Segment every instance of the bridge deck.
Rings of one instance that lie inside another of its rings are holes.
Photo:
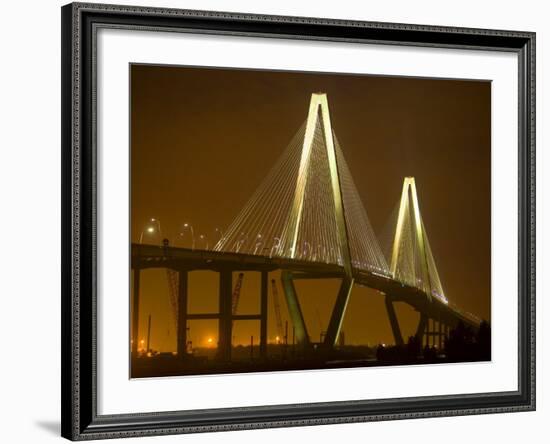
[[[200,270],[223,271],[267,271],[284,270],[292,272],[294,279],[344,278],[345,274],[343,267],[339,265],[275,257],[236,253],[221,252],[209,250],[194,250],[185,248],[139,244],[131,244],[131,268],[136,269],[165,268],[192,271]],[[430,318],[437,319],[450,323],[455,323],[459,320],[472,327],[477,328],[478,323],[460,311],[444,303],[437,298],[433,297],[429,300],[425,292],[417,288],[404,284],[386,276],[368,271],[354,268],[353,275],[356,284],[373,289],[390,296],[394,302],[404,302],[410,305],[417,311],[427,314]]]

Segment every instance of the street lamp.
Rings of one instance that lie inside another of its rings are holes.
[[[202,234],[200,236],[199,234],[200,248],[198,249],[204,250],[208,250],[209,248],[208,239],[206,235]]]
[[[236,244],[236,248],[235,252],[238,253],[245,242],[247,242],[248,238],[248,234],[246,234],[243,232],[241,232],[241,236],[239,240]]]
[[[161,225],[159,219],[151,218],[147,223],[144,228],[141,232],[139,242],[141,245],[145,241],[150,244],[160,244],[162,237]]]
[[[271,249],[270,254],[270,258],[272,258],[274,254],[275,252],[275,255],[278,251],[280,247],[281,239],[277,237],[274,237],[274,241],[275,241]]]
[[[190,246],[192,250],[195,248],[195,239],[193,226],[190,223],[186,222],[180,226],[180,229],[178,235],[174,244],[180,247],[189,248],[187,237],[191,238],[190,239]]]
[[[261,248],[263,244],[262,234],[258,234],[256,238],[256,242],[253,254],[256,255],[258,250],[259,247],[261,253]]]
[[[223,238],[223,232],[221,229],[217,228],[214,229],[214,234],[212,238],[214,243],[214,250],[220,244]]]

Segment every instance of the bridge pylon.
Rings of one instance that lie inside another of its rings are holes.
[[[323,93],[314,93],[311,97],[300,161],[293,201],[282,236],[282,243],[284,250],[289,252],[291,258],[295,258],[297,253],[297,246],[299,230],[302,219],[307,182],[311,179],[311,169],[310,164],[314,148],[321,146],[325,148],[330,178],[330,184],[335,218],[339,252],[346,274],[351,277],[352,273],[351,255],[349,245],[341,182],[328,104],[327,95]],[[324,143],[314,143],[319,129],[321,129]]]
[[[313,180],[310,164],[314,155],[314,150],[325,150],[317,156],[325,155],[328,166],[337,238],[338,256],[341,260],[345,274],[338,293],[328,327],[324,342],[325,346],[332,347],[336,342],[339,335],[345,312],[354,282],[352,271],[352,265],[341,180],[339,170],[338,160],[330,117],[327,95],[323,93],[313,93],[311,98],[294,194],[290,211],[281,238],[283,251],[289,252],[290,258],[294,259],[297,254],[297,247],[300,225],[302,221],[304,204],[308,180]],[[289,308],[299,306],[295,292],[291,291],[285,291]],[[303,321],[298,310],[289,310],[295,325],[302,329]],[[307,341],[306,332],[300,340]],[[317,143],[321,137],[323,143]]]
[[[429,302],[435,296],[443,302],[447,303],[430,246],[420,210],[416,185],[414,177],[404,177],[403,185],[391,251],[390,268],[391,276],[396,280],[424,291]]]
[[[447,304],[430,246],[421,214],[416,184],[414,177],[404,177],[398,212],[390,255],[390,272],[393,279],[405,285],[419,289],[426,295],[425,307],[420,310],[420,317],[415,336],[420,341],[428,334],[429,318],[428,314],[433,298]],[[386,294],[385,301],[387,311],[396,344],[403,345],[403,340],[393,304],[395,298],[390,294]]]

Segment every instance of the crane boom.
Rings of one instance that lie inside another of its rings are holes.
[[[244,276],[244,273],[239,273],[238,279],[234,288],[232,295],[232,313],[234,316],[237,312],[241,289]]]
[[[169,290],[169,295],[170,303],[176,326],[178,321],[178,285],[179,279],[177,271],[171,269],[167,269],[167,275]],[[232,294],[232,314],[235,315],[237,311],[242,284],[244,276],[244,273],[240,273]]]
[[[175,324],[177,329],[178,319],[178,291],[179,279],[178,272],[172,269],[166,268],[169,289],[169,295],[170,303]]]
[[[272,279],[272,285],[273,297],[274,309],[276,317],[276,321],[278,334],[281,339],[284,335],[284,330],[283,330],[281,314],[278,292],[275,279]]]

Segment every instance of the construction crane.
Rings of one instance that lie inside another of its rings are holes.
[[[240,295],[240,293],[244,276],[244,273],[239,273],[238,279],[234,288],[232,295],[232,315],[238,314],[237,313],[238,306]]]
[[[166,269],[167,276],[169,289],[169,295],[170,303],[175,324],[177,330],[178,320],[178,306],[179,276],[177,271],[170,269]]]
[[[284,332],[282,322],[280,306],[277,288],[275,279],[272,279],[272,285],[273,297],[274,309],[276,317],[276,321],[278,334],[278,338],[283,338]]]
[[[179,277],[177,271],[170,269],[166,269],[169,289],[169,297],[173,315],[176,327],[178,322],[178,291]],[[238,304],[244,275],[243,273],[240,273],[232,294],[232,313],[233,315],[237,313]]]

